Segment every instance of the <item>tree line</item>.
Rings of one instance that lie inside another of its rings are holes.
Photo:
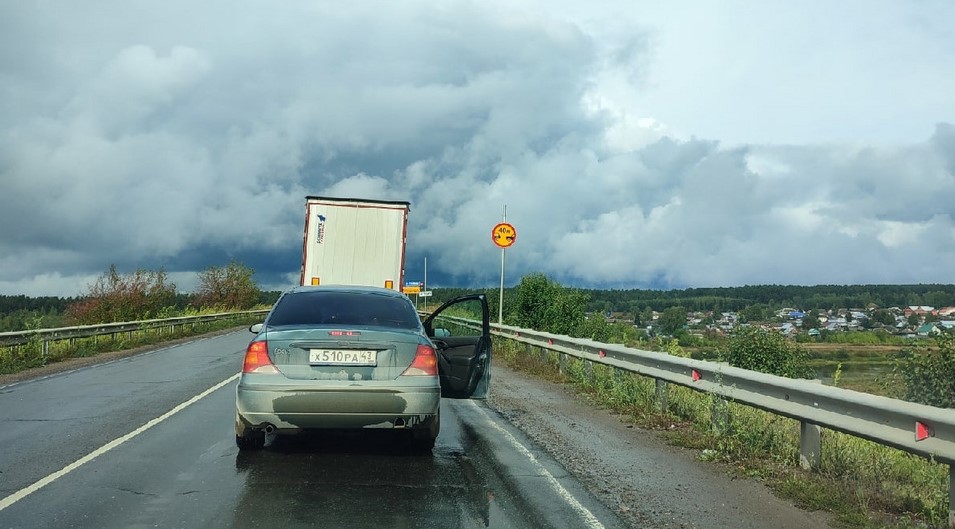
[[[936,307],[955,306],[955,285],[943,284],[917,284],[913,285],[825,285],[807,286],[785,285],[758,285],[737,287],[699,288],[666,291],[633,289],[629,290],[581,290],[590,297],[587,306],[588,311],[615,311],[636,313],[648,309],[661,312],[670,307],[681,306],[690,311],[736,312],[752,306],[760,305],[774,307],[815,308],[819,309],[864,308],[872,304],[881,307],[902,307],[912,305],[927,305]]]

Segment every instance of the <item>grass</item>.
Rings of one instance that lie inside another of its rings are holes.
[[[710,395],[674,385],[669,385],[667,413],[658,412],[655,380],[605,366],[527,347],[516,342],[497,340],[496,353],[511,367],[552,381],[571,384],[598,405],[623,415],[625,419],[645,428],[660,430],[670,443],[700,451],[700,460],[722,465],[729,471],[763,481],[780,496],[805,509],[829,512],[836,527],[847,529],[892,529],[945,527],[948,519],[948,467],[877,443],[823,429],[821,467],[816,471],[805,471],[799,467],[799,422],[733,402],[726,404]],[[713,409],[724,409],[722,428],[714,428]]]

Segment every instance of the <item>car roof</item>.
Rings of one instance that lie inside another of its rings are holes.
[[[404,294],[394,290],[381,287],[353,285],[322,285],[320,286],[301,286],[295,287],[286,292],[289,294],[298,293],[323,292],[354,293],[357,294],[374,294],[383,295],[401,298],[407,298]]]

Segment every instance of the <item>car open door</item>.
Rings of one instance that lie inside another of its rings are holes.
[[[464,399],[469,398],[482,399],[487,397],[489,387],[492,346],[490,332],[489,309],[486,297],[482,294],[456,298],[442,305],[423,321],[423,325],[436,350],[443,397]]]

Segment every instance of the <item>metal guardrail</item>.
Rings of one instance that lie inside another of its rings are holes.
[[[955,528],[955,411],[823,385],[814,381],[791,379],[737,368],[724,363],[711,362],[673,356],[666,354],[503,325],[492,324],[492,334],[524,344],[528,347],[557,352],[562,367],[567,356],[657,379],[659,400],[665,411],[666,401],[665,384],[671,383],[719,396],[728,401],[741,403],[801,422],[800,457],[803,466],[814,468],[819,466],[821,447],[820,427],[863,438],[949,465],[949,528]],[[479,322],[462,318],[443,316],[447,320],[470,327],[479,326]]]
[[[90,325],[0,333],[0,346],[16,346],[28,344],[38,340],[42,343],[44,353],[48,350],[49,343],[57,341],[133,332],[137,331],[168,328],[173,329],[178,326],[192,325],[227,319],[232,319],[239,316],[266,314],[268,309],[260,310],[210,314],[196,316],[192,316]]]

